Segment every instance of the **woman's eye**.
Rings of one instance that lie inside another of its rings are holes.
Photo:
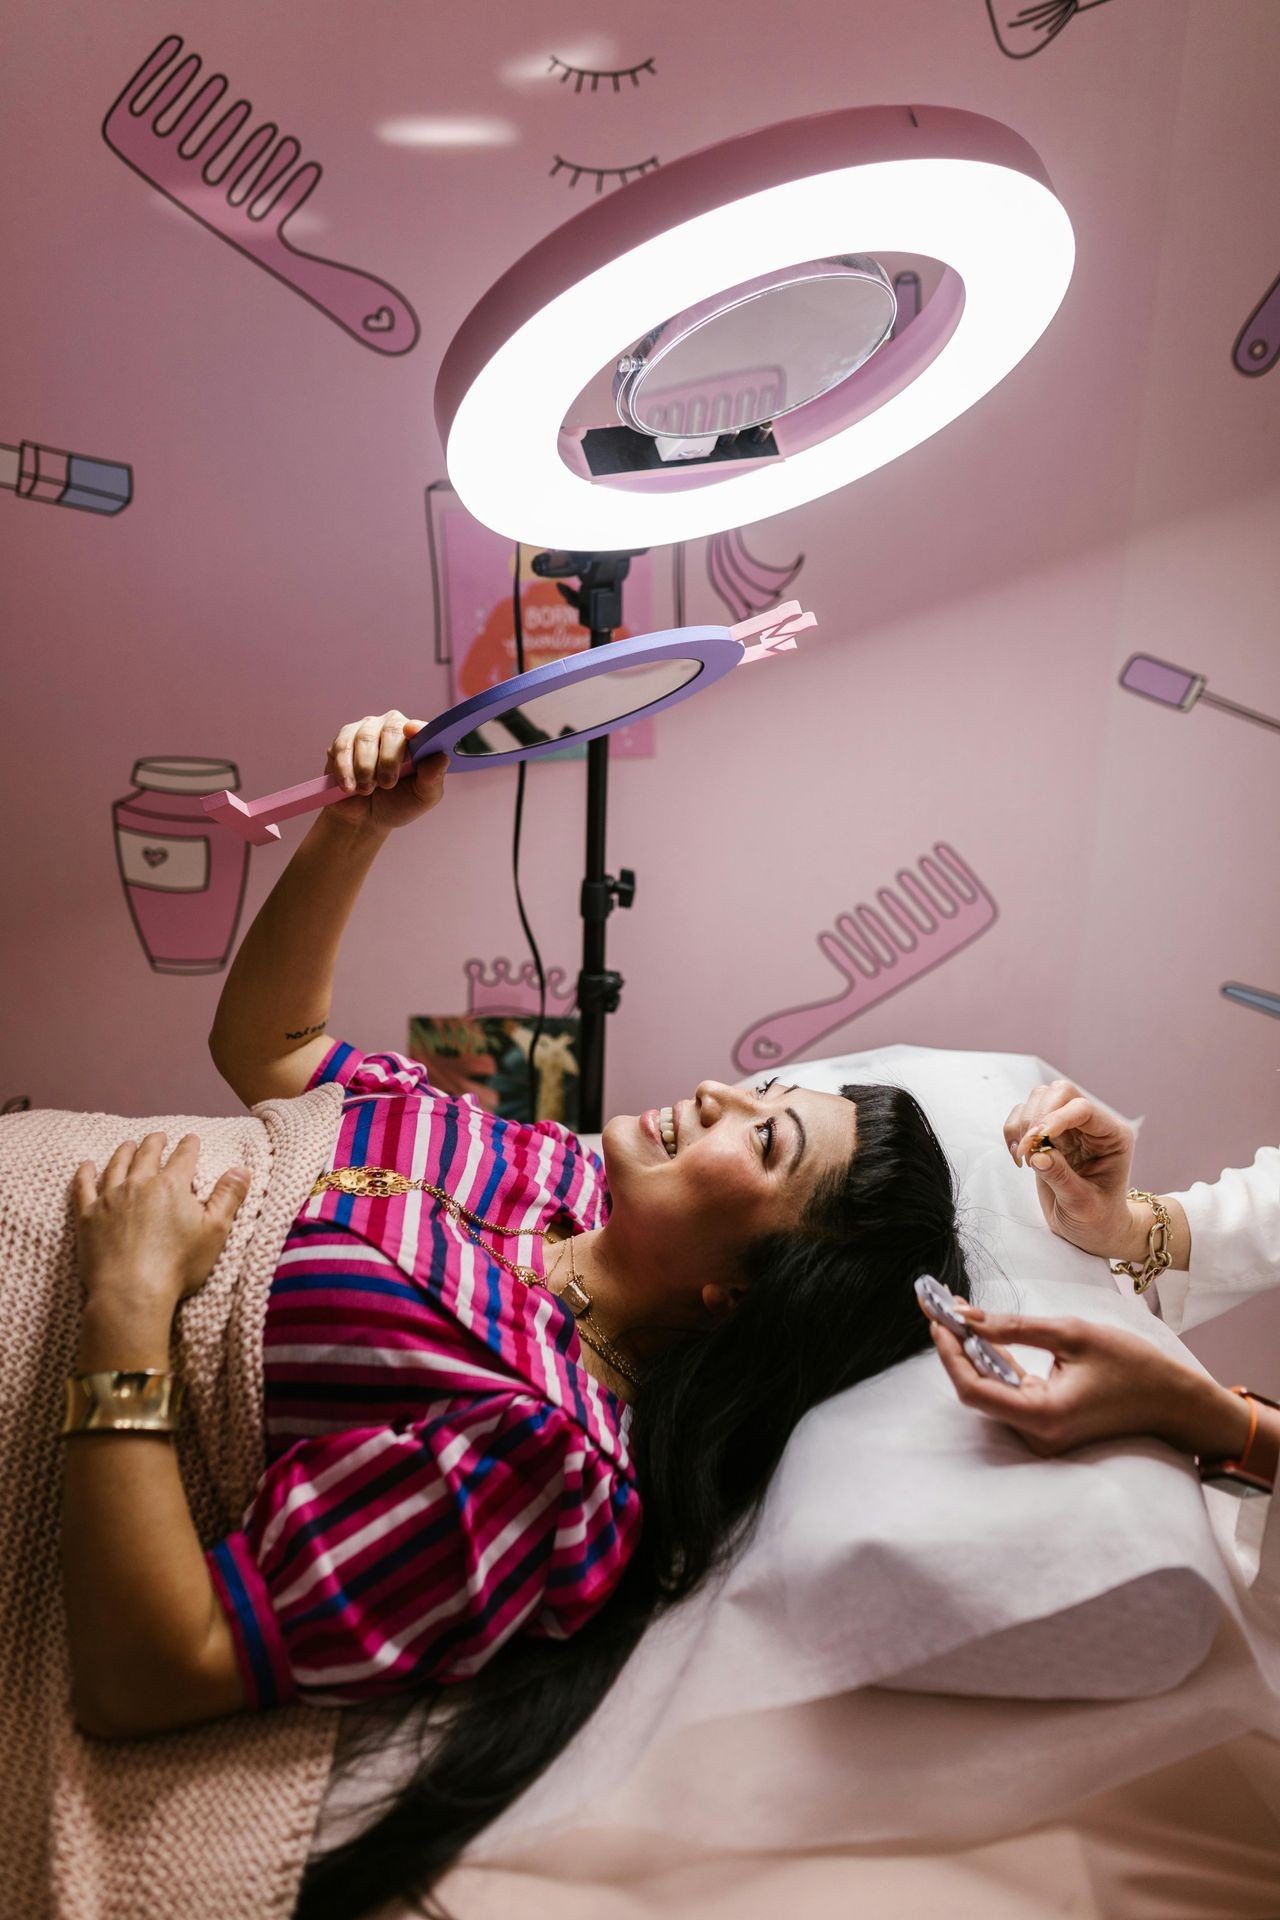
[[[777,1076],[773,1076],[755,1088],[756,1097],[764,1096],[777,1082]]]
[[[757,1127],[758,1134],[762,1135],[764,1140],[763,1161],[768,1164],[773,1147],[776,1130],[776,1123],[771,1119]]]

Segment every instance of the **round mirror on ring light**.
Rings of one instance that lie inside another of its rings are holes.
[[[1044,332],[1064,298],[1075,258],[1071,224],[1034,149],[1003,123],[965,110],[928,106],[847,108],[755,130],[668,163],[590,206],[538,243],[485,293],[456,334],[441,364],[434,404],[450,479],[467,511],[503,536],[545,546],[602,552],[672,543],[746,525],[820,497],[894,460],[968,409],[1016,366]],[[807,397],[750,424],[736,423],[707,447],[672,447],[667,429],[634,424],[621,386],[613,422],[584,427],[572,420],[575,400],[598,370],[638,356],[634,345],[694,314],[709,328],[753,286],[787,287],[824,262],[859,260],[874,268],[881,254],[920,256],[943,263],[935,292],[914,319],[824,386],[820,361]]]
[[[816,261],[785,268],[723,292],[652,329],[617,361],[612,387],[619,422],[651,437],[710,438],[763,426],[824,394],[860,367],[889,337],[898,314],[894,287],[880,263],[864,255]]]

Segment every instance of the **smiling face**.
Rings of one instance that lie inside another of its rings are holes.
[[[634,1285],[713,1315],[733,1300],[742,1248],[759,1235],[797,1225],[818,1180],[846,1164],[856,1149],[856,1108],[842,1096],[798,1088],[776,1077],[750,1090],[704,1080],[691,1097],[638,1116],[616,1116],[604,1129],[602,1146],[613,1209],[605,1233],[612,1255],[634,1279]]]

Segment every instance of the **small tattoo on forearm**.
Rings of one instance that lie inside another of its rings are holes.
[[[326,1023],[322,1021],[305,1029],[285,1033],[285,1038],[289,1040],[301,1040],[323,1032]]]

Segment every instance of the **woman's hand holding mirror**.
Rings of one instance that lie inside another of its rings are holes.
[[[326,754],[326,775],[345,789],[350,797],[335,802],[327,809],[329,816],[357,829],[384,833],[410,823],[437,805],[442,798],[448,755],[443,752],[429,755],[416,766],[406,752],[407,742],[429,723],[407,718],[399,709],[341,726]]]

